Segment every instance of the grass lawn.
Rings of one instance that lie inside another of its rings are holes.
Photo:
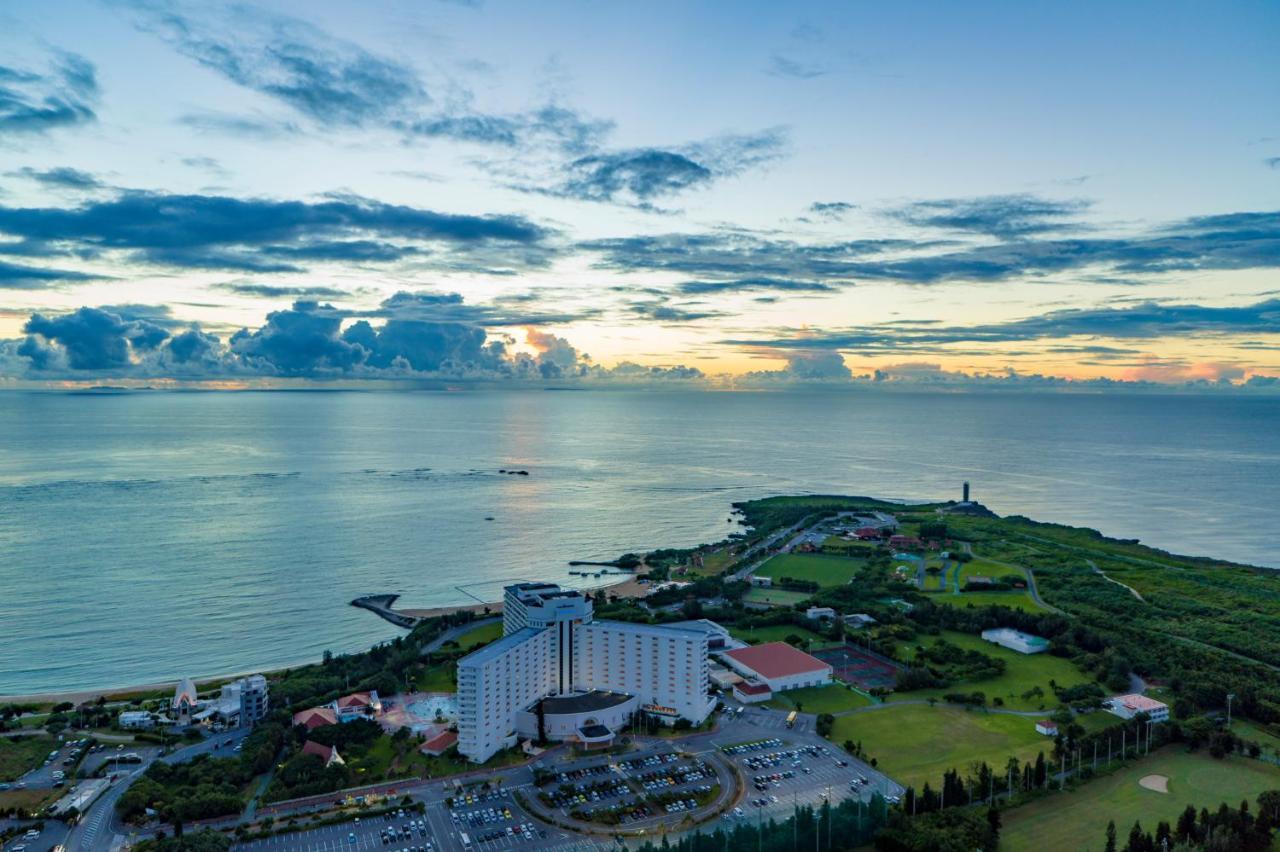
[[[1248,799],[1252,811],[1257,794],[1280,786],[1280,767],[1236,756],[1217,761],[1204,751],[1189,753],[1174,745],[1109,775],[1090,781],[1076,790],[1051,796],[1004,813],[1000,850],[1048,849],[1061,850],[1103,849],[1107,822],[1114,819],[1118,838],[1126,838],[1134,821],[1140,821],[1144,830],[1153,832],[1161,819],[1173,823],[1188,803],[1214,811],[1224,801],[1236,808],[1242,799]],[[1166,795],[1139,787],[1138,780],[1149,774],[1165,775],[1169,780],[1169,791]]]
[[[1010,565],[999,564],[982,558],[976,558],[969,562],[961,565],[961,586],[963,587],[965,578],[976,576],[997,577],[1013,575],[1014,576],[1025,577],[1025,572],[1020,568]]]
[[[827,641],[818,634],[805,628],[794,625],[785,624],[783,625],[772,625],[750,629],[745,629],[735,626],[729,627],[731,636],[742,641],[757,643],[779,641],[784,641],[788,635],[797,635],[808,641],[821,642]]]
[[[1045,611],[1025,592],[973,592],[956,594],[952,593],[931,595],[929,600],[941,605],[965,607],[971,605],[977,607],[993,605],[1002,606],[1029,612],[1040,612]]]
[[[456,665],[451,662],[428,666],[415,678],[414,690],[421,692],[456,692]]]
[[[1234,720],[1230,731],[1237,736],[1247,741],[1256,742],[1261,746],[1265,754],[1275,755],[1280,754],[1280,736],[1271,733],[1259,725],[1243,720]]]
[[[16,790],[0,791],[0,810],[6,810],[12,808],[20,808],[34,814],[40,812],[43,808],[57,800],[63,794],[63,790],[43,789],[24,789]]]
[[[13,781],[30,770],[41,765],[50,752],[54,750],[58,744],[51,736],[20,736],[0,738],[0,781]]]
[[[744,595],[743,600],[748,603],[764,604],[788,607],[808,600],[812,595],[805,593],[769,588],[753,587]]]
[[[918,791],[927,780],[935,790],[939,788],[943,773],[952,767],[964,771],[972,763],[985,760],[988,764],[1002,766],[1012,754],[1022,759],[1034,758],[1038,751],[1052,752],[1052,740],[1035,732],[1034,719],[940,706],[915,705],[897,706],[890,704],[883,709],[836,718],[830,739],[838,745],[850,740],[862,743],[867,754],[877,759],[877,767],[899,782],[913,785]]]
[[[996,697],[1001,697],[1006,709],[1053,711],[1059,704],[1050,685],[1051,680],[1064,687],[1091,681],[1069,661],[1046,654],[1025,655],[982,640],[979,636],[944,630],[941,637],[963,649],[976,650],[986,655],[1004,660],[1006,664],[1005,673],[998,678],[954,684],[945,688],[898,693],[890,696],[889,701],[939,697],[947,693],[981,691],[985,693],[989,703]],[[911,659],[913,646],[922,642],[935,643],[938,637],[920,635],[910,643],[898,643],[898,656],[903,659]],[[1042,690],[1044,696],[1023,698],[1023,694],[1037,686]]]
[[[839,684],[833,684],[826,687],[810,687],[777,693],[766,705],[774,709],[785,711],[796,709],[798,704],[805,713],[836,713],[869,705],[873,703],[870,699]]]
[[[782,576],[798,580],[816,582],[822,587],[836,587],[845,585],[866,565],[863,560],[853,557],[836,556],[819,554],[805,554],[786,553],[775,555],[755,572],[759,576],[771,577],[777,582]]]
[[[464,651],[468,652],[487,644],[501,637],[503,628],[502,621],[476,627],[458,637],[457,642]]]
[[[879,543],[859,541],[849,541],[837,536],[828,536],[824,541],[822,546],[824,551],[842,553],[853,555],[871,555],[880,547]]]
[[[1076,715],[1076,722],[1082,726],[1087,733],[1093,733],[1122,724],[1123,720],[1116,716],[1104,710],[1100,710],[1089,713]]]

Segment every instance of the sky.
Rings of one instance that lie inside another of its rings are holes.
[[[915,386],[1129,387],[1129,383],[1280,391],[1280,7],[1270,3],[789,3],[385,2],[163,3],[146,0],[11,0],[0,7],[0,386],[136,383],[235,387],[314,382],[605,383],[719,388],[900,383]]]

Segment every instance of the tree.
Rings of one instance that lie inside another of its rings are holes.
[[[1114,820],[1110,820],[1106,829],[1106,837],[1105,852],[1116,852],[1116,829]]]

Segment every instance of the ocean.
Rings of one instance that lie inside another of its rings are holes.
[[[842,492],[908,500],[959,498],[962,480],[971,481],[974,497],[996,511],[1095,528],[1174,551],[1279,568],[1280,399],[1240,396],[857,392],[729,393],[487,390],[462,392],[185,392],[79,393],[3,391],[0,401],[0,694],[99,688],[278,667],[368,647],[401,631],[347,602],[363,594],[399,592],[402,606],[432,606],[498,599],[502,582],[532,578],[568,582],[568,560],[613,558],[621,552],[714,541],[738,528],[728,520],[731,502],[773,494]]]

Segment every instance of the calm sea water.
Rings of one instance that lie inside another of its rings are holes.
[[[285,665],[370,646],[398,631],[347,602],[362,593],[399,592],[404,605],[429,606],[497,598],[502,580],[533,578],[567,581],[567,560],[610,557],[627,550],[715,541],[736,528],[726,523],[730,502],[782,492],[854,493],[905,499],[958,497],[962,479],[971,480],[975,497],[997,511],[1084,525],[1177,551],[1278,567],[1276,506],[1280,505],[1280,400],[1253,398],[863,393],[492,392],[456,393],[140,393],[116,395],[4,392],[0,403],[0,694],[113,686]],[[498,474],[498,468],[528,468],[528,478]]]

